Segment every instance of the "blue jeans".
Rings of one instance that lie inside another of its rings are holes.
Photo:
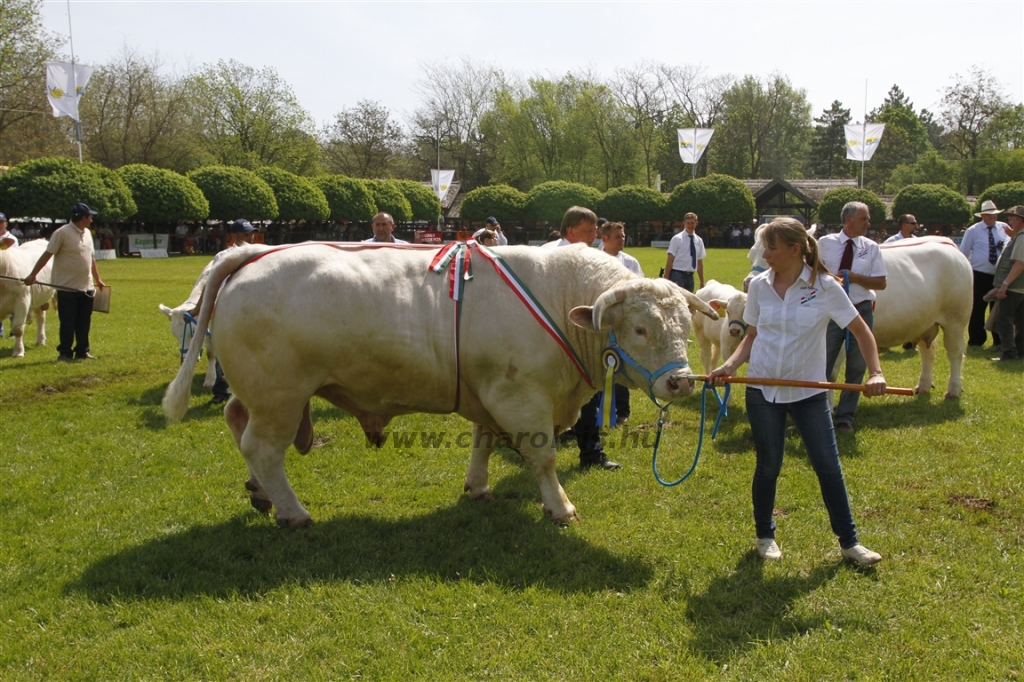
[[[691,292],[691,293],[695,291],[694,286],[694,272],[690,271],[685,271],[674,269],[670,273],[670,281]]]
[[[773,516],[778,478],[781,468],[785,444],[786,414],[791,415],[802,438],[811,464],[818,478],[823,500],[829,515],[831,527],[843,548],[850,548],[858,543],[856,530],[851,511],[826,397],[824,393],[791,403],[773,403],[766,401],[760,388],[748,387],[746,391],[746,406],[755,444],[756,465],[752,486],[753,511],[757,538],[774,538],[776,526]]]
[[[850,345],[845,362],[845,383],[861,384],[868,367],[855,337],[850,334]],[[846,330],[838,327],[834,322],[830,321],[826,331],[826,374],[830,373],[833,366],[846,341]],[[841,391],[835,415],[835,422],[853,424],[857,405],[861,394],[859,391]],[[867,324],[869,329],[873,329],[873,320],[872,301],[864,301],[855,306],[858,312]]]

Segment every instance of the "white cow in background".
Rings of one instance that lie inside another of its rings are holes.
[[[419,412],[460,415],[473,423],[473,449],[464,485],[471,498],[489,497],[488,462],[498,434],[509,434],[537,479],[545,512],[560,523],[576,520],[576,511],[555,476],[555,429],[574,423],[603,378],[603,354],[613,331],[622,350],[653,375],[649,381],[630,367],[616,379],[628,388],[648,390],[661,401],[674,401],[694,393],[686,356],[692,307],[714,317],[716,313],[692,294],[665,280],[648,280],[632,274],[615,259],[583,245],[552,249],[511,246],[493,248],[518,279],[501,278],[483,251],[472,247],[473,279],[466,282],[457,347],[448,271],[438,274],[429,269],[437,247],[309,243],[287,247],[241,246],[222,258],[209,277],[195,334],[204,334],[216,304],[216,331],[222,367],[234,393],[224,408],[225,418],[249,469],[250,502],[263,512],[275,507],[279,525],[307,526],[312,520],[290,486],[283,466],[288,445],[308,453],[313,440],[309,401],[315,394],[356,417],[370,443],[381,444],[386,425],[397,415]],[[189,407],[190,378],[201,346],[194,338],[186,359],[164,397],[163,408],[171,422],[181,418]],[[535,301],[561,330],[566,346],[554,339],[512,288],[520,282],[529,288]],[[592,383],[586,381],[565,348],[572,349]]]
[[[881,255],[887,271],[887,284],[885,289],[876,292],[873,331],[879,349],[897,348],[908,342],[916,344],[921,353],[922,368],[915,392],[927,395],[933,386],[933,374],[939,328],[943,331],[944,346],[950,365],[950,375],[945,394],[945,398],[959,398],[962,392],[962,369],[965,346],[965,333],[972,309],[973,275],[969,261],[960,252],[953,241],[945,237],[929,236],[880,245]],[[762,256],[764,248],[759,229],[756,242],[749,255],[752,264],[763,269],[768,266]],[[831,368],[829,380],[835,381],[837,369]],[[747,281],[758,273],[752,271]]]
[[[192,291],[187,300],[173,309],[159,303],[159,309],[170,319],[170,331],[176,340],[182,352],[181,358],[184,359],[184,353],[190,345],[195,331],[195,324],[187,322],[186,313],[194,308],[199,301],[208,279],[213,261],[211,260],[202,271],[194,286]],[[205,388],[212,388],[216,380],[216,373],[215,366],[216,358],[212,336],[207,334],[204,344],[207,354],[208,367],[203,384]]]
[[[45,321],[45,313],[54,299],[56,290],[51,287],[38,284],[27,286],[18,281],[4,278],[13,278],[21,279],[28,276],[47,245],[47,241],[40,239],[28,242],[16,247],[0,250],[0,274],[5,277],[0,279],[0,319],[6,319],[9,315],[13,315],[13,327],[14,345],[12,357],[16,358],[23,357],[25,353],[23,338],[24,328],[31,312],[37,325],[36,345],[41,346],[46,344]],[[37,275],[38,281],[51,282],[52,258]]]
[[[747,325],[742,320],[748,295],[729,285],[711,279],[706,285],[696,292],[696,296],[705,302],[719,314],[719,319],[713,320],[704,316],[694,316],[693,323],[694,334],[701,350],[701,359],[705,374],[709,373],[718,366],[719,362],[729,358],[739,345],[746,331]]]

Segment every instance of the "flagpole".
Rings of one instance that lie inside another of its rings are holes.
[[[75,65],[75,55],[73,45],[73,39],[70,0],[67,0],[67,7],[69,26],[69,41],[71,52],[71,81],[73,97],[75,98],[76,110],[78,102],[77,75]],[[80,119],[81,116],[79,111],[79,118],[74,121],[74,125],[76,141],[78,148],[79,161],[83,164],[82,141],[82,129]]]

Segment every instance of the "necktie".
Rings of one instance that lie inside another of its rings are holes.
[[[854,244],[852,239],[849,239],[846,243],[845,249],[840,262],[839,269],[840,271],[845,270],[850,270],[852,266],[853,258]]]
[[[994,239],[993,230],[995,226],[990,226],[988,229],[989,257],[988,257],[990,264],[996,264],[998,257],[999,250],[998,249]]]
[[[690,253],[692,261],[692,266],[695,272],[697,268],[697,258],[695,244],[695,235],[689,235],[690,241]]]

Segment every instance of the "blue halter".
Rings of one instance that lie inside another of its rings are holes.
[[[188,347],[185,340],[190,336],[194,335],[195,326],[197,325],[197,321],[192,315],[187,312],[183,312],[184,324],[182,335],[180,351],[181,357],[181,361],[183,361],[185,356],[188,352]],[[208,328],[206,332],[206,337],[211,337],[211,333]],[[202,350],[200,350],[201,355]]]
[[[614,352],[624,364],[630,367],[648,382],[647,395],[658,408],[663,410],[667,408],[668,404],[664,405],[658,401],[653,392],[654,383],[664,374],[678,368],[689,368],[689,364],[685,361],[666,364],[654,372],[650,372],[636,362],[618,345],[614,331],[610,335],[608,350]],[[620,365],[619,371],[625,371],[625,368]]]

